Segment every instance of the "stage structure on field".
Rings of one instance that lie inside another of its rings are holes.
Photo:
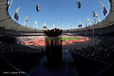
[[[60,69],[63,65],[62,49],[62,41],[61,37],[62,31],[61,29],[55,29],[57,28],[49,30],[48,29],[44,31],[45,37],[46,49],[45,53],[47,60],[47,66],[52,69]]]

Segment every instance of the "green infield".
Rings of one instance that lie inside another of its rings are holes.
[[[51,38],[46,40],[60,40],[64,41],[69,40],[81,40],[81,38],[68,37],[65,37],[61,38]]]
[[[69,37],[65,37],[60,40],[81,40],[81,38],[77,38]]]

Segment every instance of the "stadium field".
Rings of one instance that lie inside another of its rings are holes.
[[[59,40],[65,41],[68,40],[83,40],[81,38],[71,37],[64,37],[60,38]],[[58,39],[58,38],[50,38],[50,40],[58,40]],[[48,38],[47,40],[43,40],[45,41],[49,40]]]
[[[87,37],[79,36],[72,36],[64,35],[60,37],[59,40],[62,40],[62,43],[63,47],[67,45],[70,45],[68,46],[72,45],[72,46],[76,44],[77,45],[81,45],[84,44],[84,47],[87,43],[88,45],[88,41],[91,42],[91,39]],[[25,45],[28,45],[34,47],[39,47],[40,46],[45,47],[45,41],[48,40],[53,40],[51,39],[56,40],[58,40],[58,38],[52,37],[53,38],[49,38],[44,36],[34,36],[32,37],[24,37],[24,38],[22,37],[20,38],[22,42],[23,41]],[[83,43],[82,44],[82,42],[83,42]],[[81,44],[78,44],[79,43]],[[78,47],[79,47],[80,46],[78,46]]]

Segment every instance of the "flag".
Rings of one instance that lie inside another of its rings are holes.
[[[35,25],[37,25],[37,21],[35,21]]]
[[[101,0],[100,2],[102,7],[104,8],[105,6],[103,2]]]
[[[79,24],[78,27],[82,27],[82,24]]]
[[[78,8],[81,8],[81,4],[80,0],[79,0],[75,3],[78,4]]]
[[[91,19],[87,18],[88,23],[91,21],[89,20]]]
[[[19,16],[18,16],[20,8],[19,6],[16,10],[15,15],[14,13],[14,17],[18,22]]]
[[[79,24],[78,27],[82,27],[82,24],[79,20]]]
[[[98,14],[94,11],[91,13],[93,13],[93,17],[94,17],[98,18]]]
[[[100,1],[101,5],[103,9],[103,11],[104,17],[106,15],[107,11],[107,9],[102,1]]]
[[[40,9],[40,5],[38,3],[36,6],[36,10],[38,13]]]
[[[106,15],[107,11],[106,7],[104,7],[103,11],[104,17]]]
[[[94,18],[95,16],[95,11],[92,12],[93,16]]]
[[[14,17],[18,22],[19,17],[17,13],[15,13],[14,16]]]
[[[16,13],[19,14],[20,7],[19,6],[16,10]]]
[[[43,29],[47,29],[47,26],[43,26]]]
[[[95,11],[95,17],[98,18],[98,15]]]
[[[25,22],[28,22],[28,16],[25,17]]]
[[[43,29],[47,29],[47,26],[44,22]]]

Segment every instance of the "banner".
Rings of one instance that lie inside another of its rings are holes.
[[[36,10],[38,13],[40,9],[40,5],[38,3],[36,6]]]
[[[19,17],[17,13],[15,13],[14,16],[14,17],[18,22]]]

